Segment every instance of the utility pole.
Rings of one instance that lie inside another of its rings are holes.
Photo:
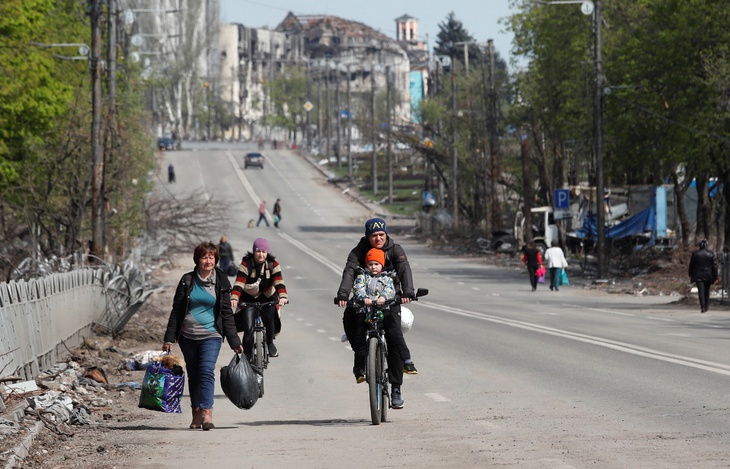
[[[387,131],[386,156],[388,172],[388,202],[393,203],[393,159],[391,147],[392,125],[392,120],[391,115],[392,109],[391,90],[392,92],[391,73],[393,70],[390,66],[386,66],[386,113]]]
[[[465,76],[468,76],[469,72],[469,51],[468,47],[469,45],[475,43],[473,42],[457,42],[453,44],[456,45],[462,45],[463,49],[463,55],[465,70]]]
[[[596,174],[596,192],[597,228],[597,266],[599,278],[604,278],[606,274],[605,249],[605,217],[604,194],[603,151],[603,107],[604,103],[603,84],[604,79],[602,70],[601,23],[602,19],[601,8],[601,0],[594,0],[595,9],[593,18],[595,33],[595,88],[594,119]]]
[[[109,136],[108,155],[104,157],[112,161],[117,147],[117,137],[118,133],[117,124],[117,94],[116,79],[117,57],[117,26],[118,16],[117,0],[108,0],[107,29],[108,27],[107,56],[107,82],[109,107],[108,111],[109,115],[108,124],[111,131]],[[101,233],[102,239],[101,251],[104,252],[107,244],[106,235],[106,225],[107,213],[105,200],[106,188],[106,180],[105,176],[106,162],[102,171],[101,195],[102,207]]]
[[[92,94],[91,154],[92,164],[92,241],[89,253],[99,258],[103,258],[103,219],[102,215],[103,203],[103,193],[102,195],[104,167],[103,150],[101,142],[102,102],[102,90],[100,76],[102,41],[100,24],[101,14],[101,0],[90,0],[89,11],[91,26],[91,54],[89,62],[91,78]]]
[[[330,80],[331,78],[330,61],[328,60],[325,66],[326,71],[325,92],[325,104],[326,110],[325,114],[326,134],[326,140],[325,157],[329,159],[330,153],[330,149],[332,145],[332,133],[331,129],[332,125],[330,101]]]
[[[336,139],[335,137],[336,144],[335,153],[337,160],[337,164],[338,168],[341,167],[341,120],[340,97],[340,66],[341,65],[337,64],[335,70],[335,101],[336,125]]]
[[[484,203],[484,217],[487,234],[493,231],[491,220],[492,220],[491,201],[492,195],[491,170],[491,151],[487,146],[491,146],[491,140],[488,145],[485,141],[484,150],[484,159],[483,184],[485,196]],[[492,124],[494,117],[490,112],[491,108],[489,89],[490,91],[489,79],[487,71],[488,66],[486,62],[488,52],[481,54],[481,67],[483,87],[482,94],[483,104],[485,112],[485,135],[492,136]]]
[[[306,66],[306,97],[307,103],[311,103],[311,60],[307,59]],[[308,152],[311,152],[312,144],[311,119],[311,112],[307,109],[306,116],[306,125],[307,147]]]
[[[456,92],[457,91],[455,75],[455,62],[452,56],[451,73],[452,97],[452,116],[451,120],[452,140],[451,150],[452,162],[452,185],[451,189],[452,205],[452,212],[454,223],[454,227],[457,227],[459,223],[458,202],[458,154],[456,146],[456,126],[455,124],[457,103]]]
[[[352,121],[351,98],[351,79],[352,77],[350,67],[350,63],[347,66],[347,113],[348,111],[347,120],[347,149],[348,171],[348,175],[350,180],[352,180],[353,174],[352,157],[351,153],[352,135]]]
[[[316,107],[317,111],[317,141],[318,149],[321,153],[323,151],[322,146],[322,104],[322,68],[318,69],[317,92],[318,92],[317,99],[317,103]],[[320,61],[320,67],[322,67],[322,61]]]
[[[377,169],[377,143],[376,112],[375,79],[376,65],[372,63],[371,68],[371,119],[372,141],[372,168],[373,190],[373,195],[376,196],[378,192]]]
[[[498,116],[497,107],[498,102],[495,81],[495,61],[493,40],[489,38],[488,43],[489,69],[489,103],[490,127],[489,131],[490,139],[490,152],[491,174],[490,188],[491,202],[491,226],[495,229],[499,229],[501,222],[501,213],[498,195],[496,190],[500,172],[499,157],[499,145],[497,127]]]

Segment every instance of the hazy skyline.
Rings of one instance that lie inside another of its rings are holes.
[[[509,65],[512,35],[507,33],[503,25],[499,24],[499,20],[511,14],[508,0],[452,0],[447,2],[432,0],[377,0],[363,1],[341,0],[220,0],[221,20],[226,23],[239,23],[249,27],[276,27],[290,10],[296,14],[327,14],[363,23],[390,37],[395,38],[395,19],[405,14],[418,18],[420,39],[425,42],[427,34],[429,50],[433,50],[439,30],[439,24],[445,21],[449,13],[453,11],[457,20],[461,21],[468,33],[478,42],[485,43],[489,39],[493,39],[496,50]]]

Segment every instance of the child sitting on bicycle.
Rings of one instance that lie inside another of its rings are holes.
[[[382,272],[385,261],[385,253],[381,249],[373,248],[367,252],[365,260],[367,270],[360,268],[353,286],[353,298],[363,302],[365,306],[357,313],[384,314],[375,308],[367,308],[372,305],[382,305],[387,301],[394,300],[396,291],[393,279],[394,272]],[[365,361],[366,350],[355,351],[355,369],[361,370]],[[415,374],[416,370],[410,357],[404,360],[404,372]],[[364,372],[356,373],[357,384],[365,381]],[[364,324],[370,317],[366,317],[357,323]]]

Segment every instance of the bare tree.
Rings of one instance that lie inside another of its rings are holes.
[[[193,248],[201,242],[207,240],[210,234],[223,232],[227,230],[226,219],[226,207],[223,203],[213,199],[209,199],[201,192],[195,192],[183,197],[161,196],[155,196],[149,199],[146,205],[145,213],[147,224],[147,233],[151,238],[161,241],[166,241],[171,251],[178,252],[191,252]]]

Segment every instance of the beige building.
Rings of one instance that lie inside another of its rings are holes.
[[[344,124],[342,120],[364,110],[347,109],[345,98],[349,87],[349,96],[369,96],[373,90],[382,95],[388,89],[387,74],[390,73],[390,83],[393,121],[395,125],[410,123],[410,60],[404,43],[389,37],[361,23],[327,15],[295,15],[290,12],[274,30],[250,28],[237,24],[224,25],[220,37],[220,46],[225,56],[221,65],[221,99],[233,109],[235,124],[231,135],[235,138],[240,133],[249,138],[288,138],[281,135],[269,135],[277,129],[262,129],[257,125],[270,109],[263,84],[292,66],[306,66],[311,109],[308,118],[308,126],[304,124],[302,134],[297,137],[300,142],[312,138],[331,147],[340,139]]]

